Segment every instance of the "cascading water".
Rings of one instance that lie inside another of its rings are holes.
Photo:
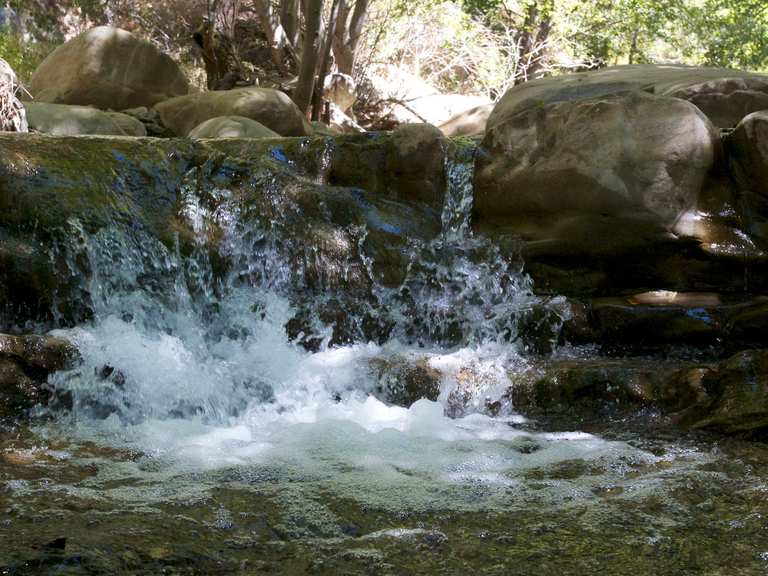
[[[80,367],[52,378],[58,397],[72,406],[65,414],[57,413],[49,431],[75,430],[75,437],[137,449],[156,463],[142,469],[175,476],[185,470],[214,469],[234,465],[282,470],[287,478],[298,473],[330,479],[348,494],[379,499],[379,504],[421,506],[438,498],[420,479],[443,483],[452,506],[474,506],[478,495],[449,488],[479,483],[506,491],[521,484],[514,478],[524,470],[574,458],[613,463],[616,477],[630,462],[655,462],[656,457],[620,443],[604,441],[585,433],[550,434],[527,431],[505,400],[510,381],[507,374],[527,364],[518,341],[517,322],[522,315],[540,304],[520,266],[507,262],[490,242],[471,233],[469,222],[472,200],[471,158],[465,150],[465,158],[447,161],[448,183],[440,234],[432,241],[411,243],[406,278],[396,289],[379,284],[365,249],[366,227],[329,228],[330,244],[348,250],[348,259],[332,261],[291,234],[291,218],[303,218],[302,207],[269,175],[253,175],[253,183],[265,201],[254,214],[226,188],[198,191],[191,174],[183,193],[181,212],[199,240],[189,255],[171,250],[142,230],[120,223],[88,235],[76,222],[68,223],[73,241],[64,249],[73,270],[88,270],[85,281],[94,320],[61,334],[76,342],[84,359]],[[436,400],[421,399],[408,408],[388,404],[380,391],[387,386],[400,386],[397,365],[422,362],[441,375]],[[204,241],[215,233],[221,236],[218,256],[227,262],[227,274],[218,277]],[[322,313],[330,301],[341,303],[346,318],[328,323]],[[341,321],[349,323],[347,342],[332,345]],[[302,308],[301,329],[290,339],[286,330]],[[361,288],[351,292],[333,277],[356,281]],[[495,417],[482,414],[493,402]],[[366,329],[377,336],[366,340]],[[395,370],[375,370],[383,364]]]

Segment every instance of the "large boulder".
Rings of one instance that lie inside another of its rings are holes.
[[[96,135],[146,136],[146,130],[140,121],[128,115],[115,112],[105,112],[92,107],[71,105],[31,102],[27,102],[25,106],[30,129],[41,133],[59,136]]]
[[[706,114],[715,126],[725,128],[736,126],[745,116],[756,111],[768,109],[768,76],[760,77],[729,77],[719,78],[677,90],[669,95],[690,101]]]
[[[282,136],[304,136],[313,134],[313,128],[295,104],[285,93],[272,89],[252,87],[244,87],[231,90],[213,91],[176,97],[157,104],[155,108],[160,115],[163,124],[179,136],[188,136],[193,129],[207,120],[223,116],[236,116],[245,117],[258,122]]]
[[[210,119],[202,123],[196,127],[189,133],[189,137],[195,139],[222,138],[263,138],[280,137],[277,133],[260,123],[245,117],[239,116],[223,116]]]
[[[704,115],[693,105],[682,100],[636,92],[627,94],[572,101],[557,101],[535,107],[525,107],[512,114],[507,112],[508,99],[499,104],[491,117],[478,161],[475,182],[475,216],[479,227],[502,226],[527,240],[572,253],[590,253],[623,247],[642,248],[673,234],[688,212],[696,210],[703,185],[714,165],[719,145],[718,136]]]
[[[746,209],[750,231],[757,237],[768,240],[768,110],[752,113],[743,119],[726,141],[732,170],[741,190],[742,206]]]
[[[151,44],[122,29],[105,26],[100,26],[92,29],[61,45],[48,56],[35,71],[28,88],[37,102],[43,102],[83,105],[91,105],[101,109],[113,109],[117,110],[142,106],[149,106],[172,97],[188,93],[189,86],[185,76],[174,61]]]
[[[768,75],[721,68],[705,68],[676,65],[633,65],[610,67],[598,70],[541,79],[515,86],[506,92],[494,110],[489,120],[489,125],[499,124],[525,109],[534,108],[557,102],[578,101],[640,91],[660,96],[672,96],[688,100],[697,105],[708,115],[716,127],[733,127],[745,114],[765,108],[765,96],[768,92]]]

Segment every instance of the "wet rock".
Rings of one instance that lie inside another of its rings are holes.
[[[723,433],[765,437],[768,427],[768,350],[748,350],[737,354],[719,364],[703,376],[702,383],[711,401],[700,418],[691,425],[695,428],[713,429]]]
[[[47,385],[47,378],[53,372],[70,368],[79,361],[78,351],[69,341],[51,336],[28,335],[24,336],[0,334],[0,419],[15,419],[23,416],[24,412],[35,404],[46,403],[52,395],[52,390]]]
[[[29,88],[36,102],[43,102],[92,106],[102,109],[123,109],[150,105],[189,92],[189,87],[186,78],[176,63],[148,42],[124,30],[107,26],[100,26],[87,31],[57,48],[39,65],[32,76]]]
[[[197,126],[210,119],[225,116],[236,116],[245,117],[258,122],[282,136],[307,136],[313,133],[312,127],[300,111],[285,93],[272,89],[251,87],[220,91],[211,91],[175,97],[155,105],[163,124],[179,136],[187,136]]]
[[[384,401],[398,406],[409,407],[418,400],[425,399],[436,401],[440,393],[441,372],[430,366],[428,359],[421,359],[414,361],[399,357],[394,358],[374,358],[369,365],[378,383],[375,391],[376,395]]]
[[[605,298],[592,301],[591,306],[592,323],[602,345],[613,352],[630,349],[635,353],[658,350],[670,345],[711,346],[717,344],[724,331],[723,320],[718,308],[721,303],[717,294],[685,294],[659,292],[624,298]]]
[[[170,245],[174,243],[175,231],[171,225],[176,211],[177,189],[193,158],[191,143],[165,140],[148,141],[141,139],[81,137],[59,137],[5,134],[0,137],[0,330],[23,330],[27,322],[39,322],[48,328],[71,325],[87,318],[91,312],[90,299],[83,281],[90,273],[90,264],[84,252],[84,235],[95,233],[109,225],[121,223],[137,230],[149,230]]]
[[[676,413],[697,404],[705,397],[701,382],[702,370],[706,370],[707,365],[661,360],[648,361],[642,360],[598,358],[591,360],[557,360],[535,365],[527,371],[509,375],[513,383],[508,393],[515,410],[530,416],[554,414],[588,415],[592,417],[602,414],[633,412],[643,408],[656,408],[668,413]]]
[[[525,350],[536,354],[548,354],[554,351],[558,344],[560,334],[564,321],[570,317],[572,305],[564,301],[546,300],[526,311],[517,319],[518,339],[523,345]]]
[[[392,177],[391,188],[397,192],[396,200],[419,201],[441,208],[446,185],[445,168],[445,160],[447,149],[447,143],[440,130],[429,124],[407,124],[394,131],[388,145],[385,171]]]
[[[666,291],[654,291],[627,296],[594,299],[581,302],[573,300],[568,302],[569,311],[560,334],[560,341],[575,344],[599,344],[604,352],[612,354],[638,354],[663,352],[671,346],[682,346],[705,349],[717,354],[721,353],[732,354],[735,350],[762,345],[768,324],[768,300],[764,297],[745,298],[714,293],[686,293]]]
[[[25,103],[30,129],[37,132],[58,136],[97,135],[136,136],[146,136],[146,130],[141,122],[130,116],[114,112],[104,112],[93,107],[32,102]]]
[[[64,138],[0,135],[0,330],[8,330],[32,320],[49,328],[70,326],[88,318],[92,312],[88,283],[84,281],[92,272],[86,244],[88,237],[118,229],[132,239],[133,235],[156,238],[186,256],[204,245],[216,274],[224,274],[231,264],[229,240],[253,242],[255,251],[282,250],[295,275],[290,283],[294,290],[367,289],[373,278],[389,287],[402,284],[410,257],[409,246],[416,240],[428,241],[440,232],[440,213],[416,199],[397,201],[376,187],[366,190],[359,185],[379,181],[396,197],[399,181],[385,172],[387,149],[395,146],[386,135],[372,142],[371,149],[383,161],[364,174],[372,180],[353,186],[340,185],[331,166],[338,157],[354,158],[358,140],[341,137],[336,141],[225,139],[196,141],[165,139]],[[242,225],[268,224],[251,236],[225,236],[219,217],[233,210],[242,210]],[[172,271],[157,269],[157,276],[143,280],[157,290],[174,281]],[[194,204],[201,229],[194,229],[186,203]]]
[[[296,302],[297,312],[286,324],[285,329],[289,340],[297,342],[307,350],[317,352],[324,346],[333,347],[348,345],[357,342],[375,342],[382,344],[386,341],[391,331],[391,322],[386,319],[378,317],[370,305],[367,294],[350,291],[338,293],[326,298],[315,297],[310,301]]]
[[[23,336],[0,334],[0,356],[13,359],[21,363],[27,368],[48,373],[64,369],[70,366],[78,359],[79,355],[75,346],[67,340],[58,337],[30,335]]]
[[[190,131],[189,137],[194,139],[215,138],[269,138],[280,137],[277,133],[260,123],[245,117],[239,116],[223,116],[207,120]]]

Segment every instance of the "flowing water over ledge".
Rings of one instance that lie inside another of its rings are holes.
[[[562,322],[560,301],[538,299],[519,263],[506,261],[489,241],[472,235],[469,225],[472,198],[470,159],[448,165],[449,183],[439,236],[431,242],[412,242],[407,278],[397,289],[378,282],[364,244],[369,231],[361,226],[328,241],[353,249],[340,274],[363,287],[354,293],[322,276],[329,263],[292,236],[290,220],[302,210],[270,181],[256,181],[277,209],[270,218],[250,214],[226,189],[210,189],[207,203],[189,186],[183,213],[201,240],[216,225],[230,269],[220,281],[202,244],[188,257],[167,248],[143,230],[119,223],[90,234],[74,220],[60,249],[75,272],[84,269],[94,320],[59,333],[78,343],[83,364],[53,377],[52,383],[69,410],[41,409],[42,423],[4,435],[0,449],[0,574],[54,573],[499,574],[761,574],[768,571],[767,489],[768,455],[762,445],[665,434],[630,421],[607,421],[556,430],[517,415],[506,394],[509,376],[528,367],[526,340],[518,332],[520,317],[542,306]],[[403,386],[396,374],[379,367],[416,361],[441,374],[434,400],[422,399],[407,408],[387,404],[383,388]],[[341,308],[344,319],[329,323],[323,313],[331,301]],[[290,339],[285,332],[298,310],[301,321]]]

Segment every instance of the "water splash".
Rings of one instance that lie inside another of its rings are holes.
[[[335,194],[359,194],[324,188],[308,202],[294,186],[318,186],[314,183],[286,183],[267,170],[245,175],[236,190],[223,186],[200,190],[198,174],[190,173],[182,189],[180,214],[193,234],[192,247],[178,240],[172,250],[143,230],[119,222],[91,234],[70,222],[70,243],[60,248],[73,271],[81,271],[94,320],[62,333],[80,347],[84,363],[75,370],[54,375],[52,385],[73,405],[68,415],[57,417],[85,437],[138,446],[141,450],[218,465],[279,459],[307,464],[349,449],[351,461],[379,474],[390,465],[455,481],[496,474],[510,464],[506,448],[486,446],[468,461],[464,450],[447,449],[447,444],[513,442],[533,436],[514,427],[523,421],[507,402],[508,372],[525,368],[518,330],[519,318],[541,304],[519,262],[508,262],[494,245],[471,232],[472,156],[461,150],[446,163],[448,183],[440,233],[430,241],[412,241],[405,252],[409,262],[403,283],[395,288],[381,283],[368,250],[370,229],[358,220],[340,226],[331,205]],[[439,393],[434,401],[420,400],[409,408],[391,405],[381,393],[381,373],[371,367],[382,360],[394,364],[423,362],[438,378]],[[542,436],[533,441],[552,448],[550,455],[605,453],[615,448],[588,435],[556,440]],[[426,439],[442,452],[436,460],[417,465],[414,459]],[[323,238],[319,243],[306,242],[306,227]],[[497,466],[483,460],[486,448],[502,463]],[[218,253],[210,254],[210,238],[217,238]],[[216,258],[226,263],[224,274],[217,270]],[[360,440],[349,446],[348,437],[361,434]],[[572,446],[563,452],[559,442]]]

